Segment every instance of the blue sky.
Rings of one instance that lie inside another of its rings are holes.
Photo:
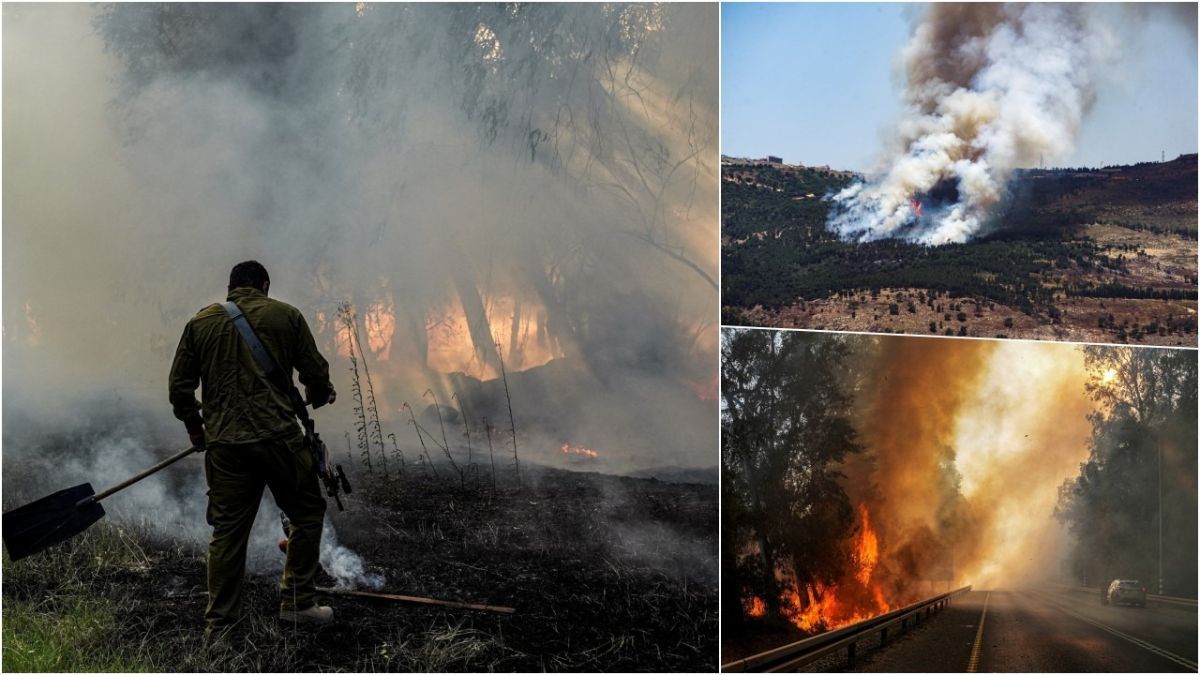
[[[899,118],[903,81],[896,57],[909,35],[912,21],[921,12],[921,5],[833,3],[793,4],[726,3],[722,5],[722,154],[749,157],[780,155],[786,162],[865,171],[872,165],[890,125]],[[1100,73],[1096,104],[1084,122],[1075,154],[1059,163],[1067,166],[1110,164],[1157,160],[1162,149],[1170,157],[1197,150],[1197,66],[1195,33],[1171,22],[1164,13],[1150,13],[1123,37],[1120,57]],[[1122,26],[1135,25],[1131,20],[1120,20]]]

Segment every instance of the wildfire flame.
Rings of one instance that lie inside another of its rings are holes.
[[[870,526],[869,513],[864,504],[860,504],[859,509],[861,524],[861,528],[853,549],[853,558],[857,569],[855,574],[860,583],[865,586],[869,585],[872,573],[878,561],[878,545],[876,533]]]
[[[764,601],[757,596],[753,596],[748,599],[743,599],[743,609],[748,617],[758,618],[764,616],[766,612],[766,606]]]
[[[516,297],[499,296],[489,298],[486,303],[487,315],[492,341],[502,346],[505,365],[509,372],[521,371],[545,364],[562,355],[557,343],[544,335],[545,315],[536,304],[519,302]],[[455,300],[428,313],[426,320],[428,340],[428,365],[436,371],[445,373],[465,372],[482,379],[492,379],[500,376],[499,369],[485,364],[480,360],[470,333],[467,317],[460,301]]]
[[[879,559],[878,537],[870,522],[870,515],[865,505],[858,506],[860,528],[848,542],[853,568],[841,583],[830,585],[816,583],[803,585],[802,592],[790,589],[781,594],[782,613],[800,629],[809,632],[834,629],[871,618],[891,610],[881,588],[872,578]]]
[[[570,443],[563,443],[560,449],[562,454],[571,455],[577,455],[592,458],[597,458],[598,454],[596,451],[582,447],[573,447],[568,444]]]

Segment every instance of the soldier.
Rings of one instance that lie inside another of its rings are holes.
[[[215,303],[199,311],[185,326],[170,374],[170,400],[177,418],[183,421],[193,445],[206,451],[205,472],[208,489],[207,522],[214,528],[208,551],[208,603],[205,615],[207,637],[219,636],[239,620],[248,540],[265,485],[269,487],[276,503],[290,519],[289,543],[281,585],[281,620],[311,623],[332,622],[333,609],[316,604],[315,580],[325,507],[317,477],[313,453],[307,448],[288,394],[269,383],[223,306]],[[313,408],[336,401],[336,393],[329,378],[328,368],[299,309],[267,297],[270,283],[266,269],[255,260],[235,264],[230,274],[227,299],[235,303],[288,380],[294,368]],[[202,386],[202,405],[195,399],[196,386]]]

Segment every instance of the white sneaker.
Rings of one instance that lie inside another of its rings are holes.
[[[280,615],[280,621],[300,623],[327,624],[333,621],[334,613],[332,607],[315,605],[303,610],[281,610]]]

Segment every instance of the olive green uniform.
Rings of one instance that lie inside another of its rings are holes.
[[[205,464],[208,493],[207,522],[214,528],[208,554],[209,601],[205,616],[209,631],[233,624],[239,618],[248,539],[265,485],[291,522],[287,555],[281,586],[283,610],[304,609],[315,604],[315,580],[325,507],[312,457],[286,394],[271,387],[222,306],[216,303],[198,312],[184,329],[170,374],[170,399],[176,416],[191,427],[199,423],[201,409],[207,450]],[[257,336],[289,379],[294,368],[311,401],[326,401],[332,388],[327,366],[300,311],[253,288],[236,288],[227,297],[241,308]],[[196,387],[201,386],[202,405],[195,398]]]

